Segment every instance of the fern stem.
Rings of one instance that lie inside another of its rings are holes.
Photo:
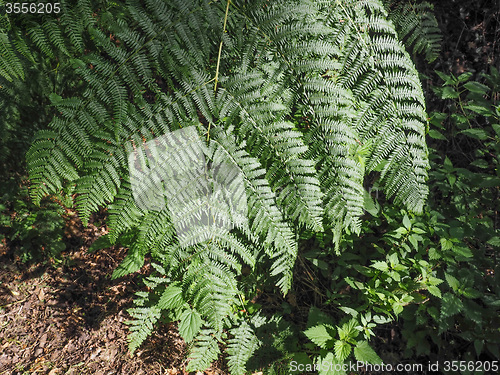
[[[215,92],[217,88],[218,78],[220,63],[221,53],[223,44],[223,40],[221,39],[219,47],[217,63],[215,78],[214,91]],[[224,34],[226,31],[227,18],[228,16],[229,6],[232,0],[228,0],[227,3],[224,21],[223,32]]]

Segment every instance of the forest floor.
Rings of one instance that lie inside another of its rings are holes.
[[[141,289],[136,283],[137,277],[133,275],[111,281],[111,274],[125,256],[127,250],[118,246],[89,253],[88,249],[95,239],[107,231],[105,227],[91,224],[85,229],[77,222],[77,228],[67,238],[68,250],[64,253],[59,264],[28,264],[21,262],[14,249],[4,242],[0,242],[0,375],[35,374],[110,374],[184,374],[186,347],[173,324],[161,327],[131,356],[127,350],[128,327],[125,322],[129,319],[126,309],[132,306],[133,293]],[[441,1],[435,0],[436,14],[443,33],[443,55],[431,65],[419,62],[419,70],[431,76],[434,69],[457,74],[472,70],[476,72],[486,71],[487,66],[492,64],[499,65],[500,53],[500,29],[498,22],[500,11],[500,1],[496,0],[453,0]],[[217,362],[205,374],[227,374],[223,363]],[[140,272],[148,273],[147,266]],[[437,106],[429,103],[430,108]]]
[[[185,354],[185,345],[173,325],[162,326],[133,356],[128,355],[126,338],[128,333],[126,308],[132,307],[133,294],[141,288],[135,284],[133,275],[116,280],[111,280],[111,274],[125,256],[126,248],[114,247],[89,253],[88,246],[105,231],[104,227],[98,228],[92,224],[85,229],[79,228],[76,233],[84,243],[63,254],[61,264],[29,265],[20,262],[10,249],[0,247],[0,375],[29,374],[183,374]],[[221,374],[219,370],[208,370],[205,374]],[[67,238],[68,243],[74,242],[72,238]]]

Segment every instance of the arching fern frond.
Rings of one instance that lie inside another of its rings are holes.
[[[410,49],[417,54],[424,54],[427,61],[432,62],[437,58],[441,48],[442,36],[435,16],[433,12],[434,8],[432,4],[426,1],[417,2],[409,1],[384,0],[384,4],[389,13],[388,17],[394,24],[398,33],[400,40],[404,41],[406,47]]]
[[[259,341],[253,330],[245,320],[240,325],[230,330],[230,334],[233,336],[228,342],[227,352],[229,356],[228,364],[231,374],[242,375],[247,373],[246,366],[247,363],[259,346]]]

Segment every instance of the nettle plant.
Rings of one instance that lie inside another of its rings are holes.
[[[500,275],[498,263],[498,250],[500,246],[498,215],[498,204],[500,196],[500,75],[497,69],[491,65],[489,73],[479,73],[473,81],[474,73],[467,72],[457,76],[436,71],[442,80],[433,90],[443,101],[443,112],[433,112],[431,116],[430,145],[431,172],[429,182],[432,187],[427,213],[423,217],[426,224],[428,258],[438,276],[443,282],[428,303],[408,308],[403,315],[405,336],[411,337],[408,347],[418,355],[431,353],[433,346],[437,348],[441,357],[456,358],[460,356],[466,360],[499,358],[500,294]]]
[[[53,116],[46,130],[38,131],[27,155],[33,201],[39,203],[44,196],[69,191],[84,225],[100,207],[107,207],[110,232],[93,247],[122,243],[129,247],[128,255],[112,276],[116,278],[139,270],[149,258],[156,272],[144,279],[149,291],[137,292],[136,308],[131,309],[130,351],[137,349],[160,321],[179,321],[179,331],[190,347],[188,370],[203,369],[219,356],[221,341],[225,341],[230,373],[245,373],[246,363],[262,343],[255,332],[264,325],[265,317],[236,314],[244,300],[242,285],[256,275],[269,280],[284,294],[290,290],[300,237],[330,234],[335,253],[341,253],[340,239],[343,232],[360,234],[369,174],[378,176],[378,186],[394,203],[420,214],[429,190],[425,184],[429,163],[425,141],[426,119],[424,99],[418,76],[382,1],[219,1],[197,0],[105,2],[84,0],[62,3],[60,15],[2,15],[0,71],[2,86],[9,87],[38,68],[37,58],[47,59],[54,69],[50,74],[66,74],[71,84],[54,86],[48,107],[39,109]],[[250,269],[250,278],[241,274],[244,266]],[[195,190],[190,190],[190,178],[197,182]],[[355,354],[369,345],[363,340]],[[170,195],[166,185],[177,190]],[[347,326],[345,339],[353,332]]]

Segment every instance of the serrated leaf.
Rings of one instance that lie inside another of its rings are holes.
[[[478,291],[472,288],[465,288],[462,292],[461,294],[467,298],[472,298],[470,299],[479,298],[481,295],[482,294]]]
[[[440,241],[441,246],[442,250],[448,250],[452,248],[453,246],[453,242],[448,239],[444,238],[441,238]]]
[[[136,251],[131,250],[130,248],[129,252],[122,262],[114,271],[112,275],[112,280],[129,274],[138,271],[144,264],[144,256],[140,254]]]
[[[343,361],[338,361],[330,351],[325,355],[321,355],[317,357],[318,375],[344,375],[347,373],[343,369]]]
[[[334,345],[334,349],[335,355],[337,360],[342,362],[343,361],[348,357],[351,351],[351,346],[350,344],[346,342],[341,340],[337,340]]]
[[[459,95],[457,91],[453,88],[449,86],[447,86],[442,89],[441,98],[444,99],[454,99],[459,97]]]
[[[323,349],[331,348],[334,342],[335,334],[335,328],[327,324],[321,324],[307,329],[304,333],[310,340]]]
[[[496,247],[500,247],[500,238],[499,236],[495,236],[493,237],[489,240],[486,242],[489,244]]]
[[[475,93],[484,94],[488,92],[490,90],[488,86],[485,85],[475,81],[471,81],[464,84],[464,87],[470,91]]]
[[[201,316],[196,310],[188,309],[182,313],[180,322],[178,327],[179,333],[187,343],[188,342],[192,341],[195,336],[199,331],[201,327],[202,323]]]
[[[445,273],[445,278],[449,286],[454,290],[458,290],[460,283],[455,277],[447,273]]]
[[[480,140],[485,140],[487,139],[489,135],[488,134],[484,129],[479,129],[475,128],[473,129],[466,129],[459,132],[462,134],[464,134],[472,138]]]
[[[174,285],[169,285],[164,291],[158,303],[158,307],[161,309],[174,309],[179,307],[183,305],[185,301],[184,301],[182,293],[182,288]]]
[[[464,300],[464,305],[463,314],[470,320],[481,326],[483,323],[484,319],[483,314],[483,309],[485,309],[473,301],[471,300]]]
[[[441,255],[437,249],[433,247],[431,247],[428,252],[429,258],[429,259],[433,260],[437,260],[441,259]]]
[[[260,345],[260,343],[252,328],[246,321],[243,321],[238,328],[237,326],[229,331],[233,337],[229,342],[226,351],[228,355],[228,366],[231,374],[238,375],[243,375],[247,373],[246,369],[248,360],[249,360]]]
[[[436,286],[432,285],[428,285],[427,288],[428,291],[433,295],[439,298],[441,298],[442,297],[440,289]]]
[[[357,360],[363,362],[367,362],[373,364],[381,364],[382,362],[381,358],[377,355],[377,354],[369,345],[367,341],[359,341],[354,349],[354,355]]]
[[[441,318],[449,317],[455,315],[459,313],[463,310],[463,304],[461,300],[456,296],[451,293],[445,293],[441,301]]]
[[[388,270],[389,268],[388,264],[386,262],[380,261],[376,261],[370,266],[372,267],[379,270],[384,272]]]
[[[436,139],[442,140],[446,140],[446,138],[443,134],[438,131],[434,129],[430,129],[432,130],[429,130],[428,134],[431,138]]]
[[[467,247],[458,245],[459,246],[453,246],[453,248],[452,249],[455,254],[464,258],[469,258],[473,257],[473,254],[471,250]]]
[[[465,72],[467,73],[462,73],[458,78],[458,82],[464,82],[468,80],[473,74],[472,72]]]

